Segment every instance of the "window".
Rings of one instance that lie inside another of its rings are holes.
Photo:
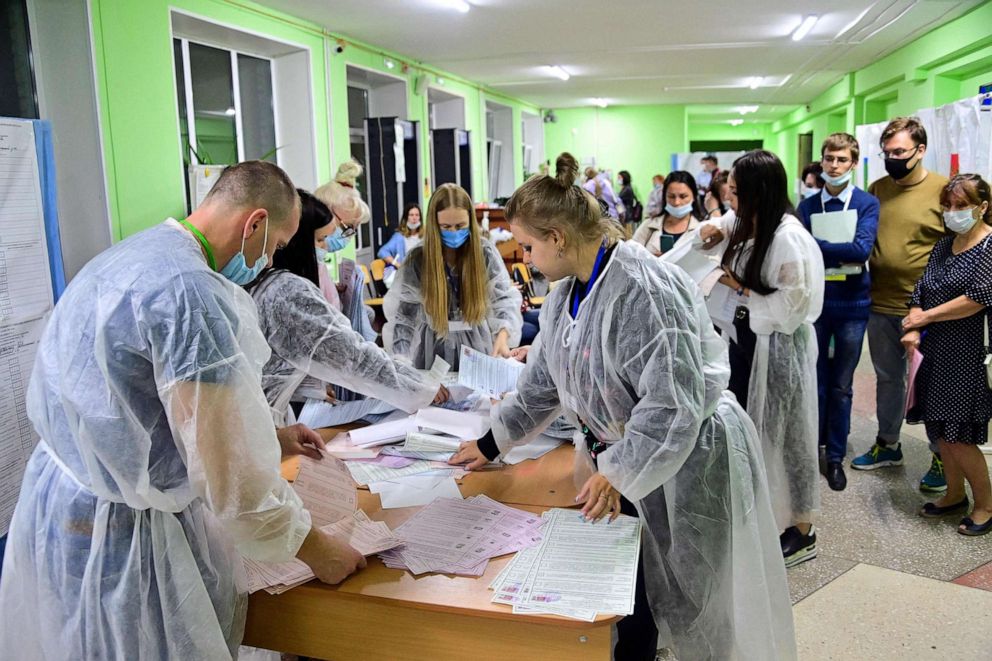
[[[272,62],[268,59],[177,38],[173,40],[176,72],[178,109],[184,165],[205,164],[231,164],[246,160],[262,159],[277,163],[277,152],[273,96]]]
[[[0,90],[4,90],[0,97],[0,116],[37,119],[39,115],[32,61],[31,46],[26,3],[22,0],[14,0],[0,3]]]

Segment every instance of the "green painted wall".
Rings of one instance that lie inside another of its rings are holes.
[[[427,98],[413,93],[415,76],[424,73],[445,78],[444,88],[466,98],[466,125],[473,135],[473,187],[479,200],[486,200],[485,125],[485,98],[490,98],[514,109],[514,169],[517,185],[522,181],[520,111],[538,112],[537,108],[387,51],[328,32],[320,26],[250,2],[235,0],[91,0],[98,91],[114,239],[120,239],[169,217],[184,214],[185,198],[172,53],[170,7],[219,23],[301,45],[310,52],[317,149],[318,180],[327,181],[338,164],[349,156],[346,65],[352,64],[408,79],[408,117],[426,126]],[[410,64],[408,73],[385,69],[385,57]],[[429,153],[426,135],[422,141],[425,176],[429,176]],[[343,54],[333,53],[333,46],[339,37],[349,42]]]
[[[632,174],[634,191],[643,204],[652,187],[651,178],[655,173],[666,173],[670,170],[671,154],[686,150],[687,141],[684,105],[654,105],[650,106],[622,106],[601,108],[577,108],[554,110],[559,121],[545,124],[545,151],[553,166],[555,157],[562,151],[570,151],[580,162],[593,157],[598,168],[612,170],[614,175],[623,168]]]

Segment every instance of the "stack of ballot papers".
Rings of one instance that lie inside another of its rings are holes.
[[[628,615],[633,612],[635,587],[640,545],[641,523],[639,519],[623,515],[609,524],[605,518],[596,523],[585,522],[577,510],[557,509],[547,510],[542,516],[545,522],[542,539],[539,544],[519,552],[489,586],[494,592],[492,602],[511,605],[514,613],[542,613],[592,621],[599,615]]]
[[[320,461],[301,456],[299,474],[294,483],[294,489],[310,512],[313,524],[322,530],[348,543],[359,552],[367,556],[391,549],[401,544],[401,540],[384,523],[370,520],[366,514],[357,508],[357,496],[354,484],[344,463],[334,457],[326,456]],[[281,563],[264,563],[244,558],[250,593],[263,589],[275,595],[315,578],[307,564],[297,560]]]
[[[371,520],[360,509],[348,517],[319,529],[347,542],[365,557],[397,547],[402,543],[388,527],[385,523]],[[282,563],[263,563],[244,558],[250,594],[262,589],[271,594],[279,594],[310,581],[315,577],[309,566],[299,560]]]
[[[436,499],[394,530],[394,534],[403,541],[403,546],[378,554],[387,567],[408,570],[415,575],[431,572],[468,576],[481,576],[485,571],[490,558],[519,551],[540,544],[544,522],[538,515],[506,506],[483,495],[478,495],[466,500]]]
[[[464,386],[493,398],[501,398],[505,394],[516,390],[516,384],[520,374],[524,368],[525,364],[511,358],[497,358],[478,351],[466,345],[462,345],[460,352],[460,368],[458,374],[458,383]]]

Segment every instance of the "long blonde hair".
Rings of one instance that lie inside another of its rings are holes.
[[[603,215],[599,203],[589,192],[575,184],[578,173],[578,161],[570,154],[564,151],[556,160],[556,175],[534,175],[513,193],[505,208],[505,216],[511,224],[519,224],[540,238],[545,240],[554,230],[564,235],[566,248],[577,248],[580,244],[601,240],[604,236],[612,243],[623,238],[623,231],[615,221]]]
[[[456,268],[460,279],[460,298],[459,305],[463,320],[472,325],[480,324],[485,318],[488,310],[488,276],[481,242],[480,233],[471,198],[462,187],[449,183],[437,188],[430,199],[426,216],[422,223],[422,235],[421,278],[424,306],[432,329],[438,337],[446,337],[448,333],[448,288],[438,215],[440,211],[452,208],[464,209],[468,213],[470,237],[456,252]]]

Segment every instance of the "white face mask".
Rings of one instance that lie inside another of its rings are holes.
[[[971,230],[978,221],[977,217],[974,215],[975,207],[967,209],[943,211],[943,217],[945,226],[950,230],[958,234],[964,234]]]
[[[419,229],[421,227],[421,223],[418,221],[408,221],[407,223],[407,227],[411,230],[415,231]]]
[[[689,203],[679,206],[677,206],[670,204],[666,204],[666,212],[674,218],[682,218],[688,215],[693,210],[693,204]]]

